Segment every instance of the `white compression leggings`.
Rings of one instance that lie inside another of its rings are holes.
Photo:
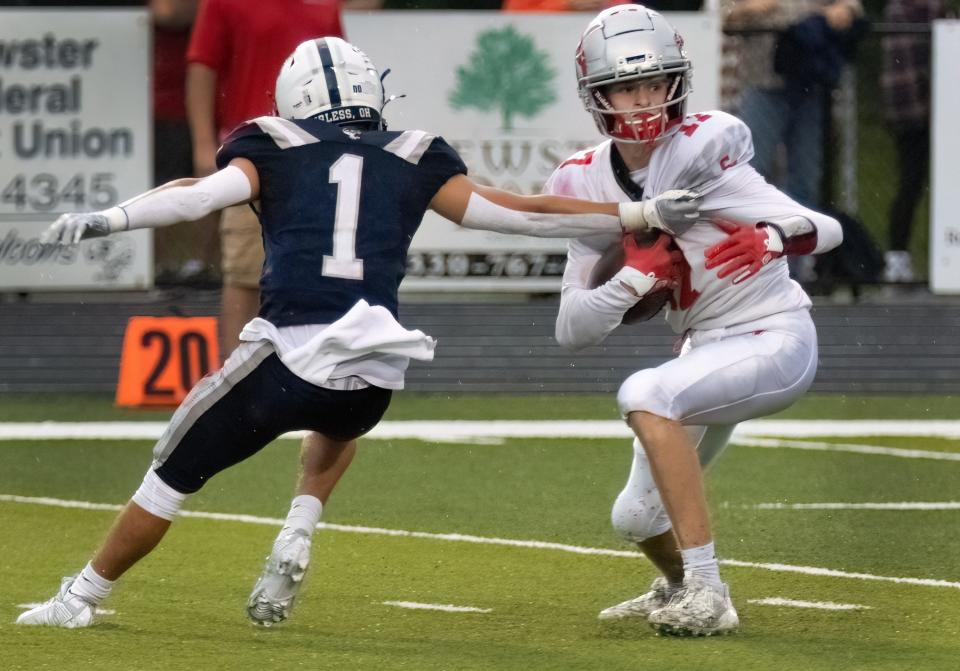
[[[611,519],[614,529],[629,541],[637,543],[669,531],[672,527],[661,499],[660,493],[654,481],[649,462],[640,441],[634,438],[633,447],[633,460],[628,481],[613,505]],[[704,470],[722,453],[736,425],[713,425],[709,427],[699,426],[685,427],[696,445],[701,465]]]

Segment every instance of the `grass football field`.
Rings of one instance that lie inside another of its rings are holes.
[[[629,439],[527,437],[453,442],[430,439],[367,439],[328,507],[314,539],[313,563],[292,619],[281,626],[260,630],[247,623],[243,606],[288,504],[297,464],[297,441],[278,440],[252,459],[214,479],[184,507],[193,514],[177,520],[161,547],[120,581],[96,626],[82,631],[13,626],[24,605],[48,599],[57,589],[60,577],[80,570],[147,469],[151,440],[0,439],[0,669],[462,669],[835,670],[960,669],[960,440],[946,435],[876,435],[867,421],[862,435],[817,435],[734,442],[707,477],[721,567],[740,612],[743,630],[734,636],[705,639],[658,638],[644,622],[604,627],[595,618],[600,609],[645,591],[655,571],[609,528],[610,505],[626,479],[631,453]],[[387,420],[525,420],[616,419],[608,397],[398,396]],[[809,397],[781,417],[791,419],[866,419],[955,420],[958,416],[954,397]],[[0,429],[11,422],[164,420],[170,412],[117,410],[100,397],[11,396],[0,402]]]

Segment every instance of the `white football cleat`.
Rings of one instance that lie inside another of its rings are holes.
[[[94,615],[94,605],[69,591],[75,579],[75,576],[63,578],[58,594],[46,602],[23,613],[16,619],[16,624],[25,625],[37,625],[67,628],[80,628],[89,626],[93,623]]]
[[[251,620],[256,624],[268,627],[286,620],[292,610],[296,596],[302,584],[305,573],[309,565],[311,542],[305,531],[293,530],[280,535],[275,542],[271,554],[268,558],[263,572],[255,585],[247,604],[247,613]]]
[[[598,619],[605,621],[612,621],[633,618],[647,618],[653,611],[666,606],[672,595],[679,587],[671,587],[666,578],[662,576],[655,579],[652,583],[649,591],[639,596],[602,610],[598,615]]]
[[[706,636],[731,633],[739,628],[739,618],[730,598],[728,585],[724,584],[720,590],[698,577],[686,575],[682,588],[677,590],[667,605],[651,613],[648,620],[652,627],[662,634],[681,636]]]

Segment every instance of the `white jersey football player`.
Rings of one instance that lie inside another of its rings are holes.
[[[700,472],[723,450],[736,423],[787,408],[810,386],[817,368],[817,336],[809,314],[810,298],[788,275],[786,255],[822,253],[840,244],[843,235],[838,221],[798,204],[769,184],[748,164],[753,154],[750,131],[738,118],[720,111],[686,114],[692,70],[679,34],[660,14],[637,5],[620,5],[601,12],[585,29],[575,56],[580,97],[607,140],[564,161],[546,183],[545,193],[608,201],[632,201],[685,192],[695,214],[657,227],[672,236],[685,261],[672,265],[663,246],[644,248],[625,244],[625,266],[603,285],[589,288],[591,270],[617,235],[590,235],[570,240],[556,329],[558,343],[574,349],[598,343],[620,324],[625,312],[656,286],[675,286],[665,318],[681,340],[680,356],[660,366],[633,373],[617,393],[620,411],[636,434],[630,478],[611,511],[614,528],[639,546],[662,573],[649,592],[600,612],[600,619],[645,618],[661,633],[704,635],[734,631],[740,624],[727,587],[720,578]],[[685,199],[674,198],[658,203],[676,205]]]

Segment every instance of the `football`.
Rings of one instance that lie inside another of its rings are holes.
[[[589,288],[593,289],[609,281],[624,265],[624,252],[621,244],[618,240],[605,250],[591,272],[589,279]],[[622,324],[631,324],[649,320],[660,312],[672,294],[672,289],[663,289],[648,294],[640,299],[633,307],[626,311],[622,320]],[[661,233],[655,229],[633,233],[639,247],[650,247],[655,243]]]

